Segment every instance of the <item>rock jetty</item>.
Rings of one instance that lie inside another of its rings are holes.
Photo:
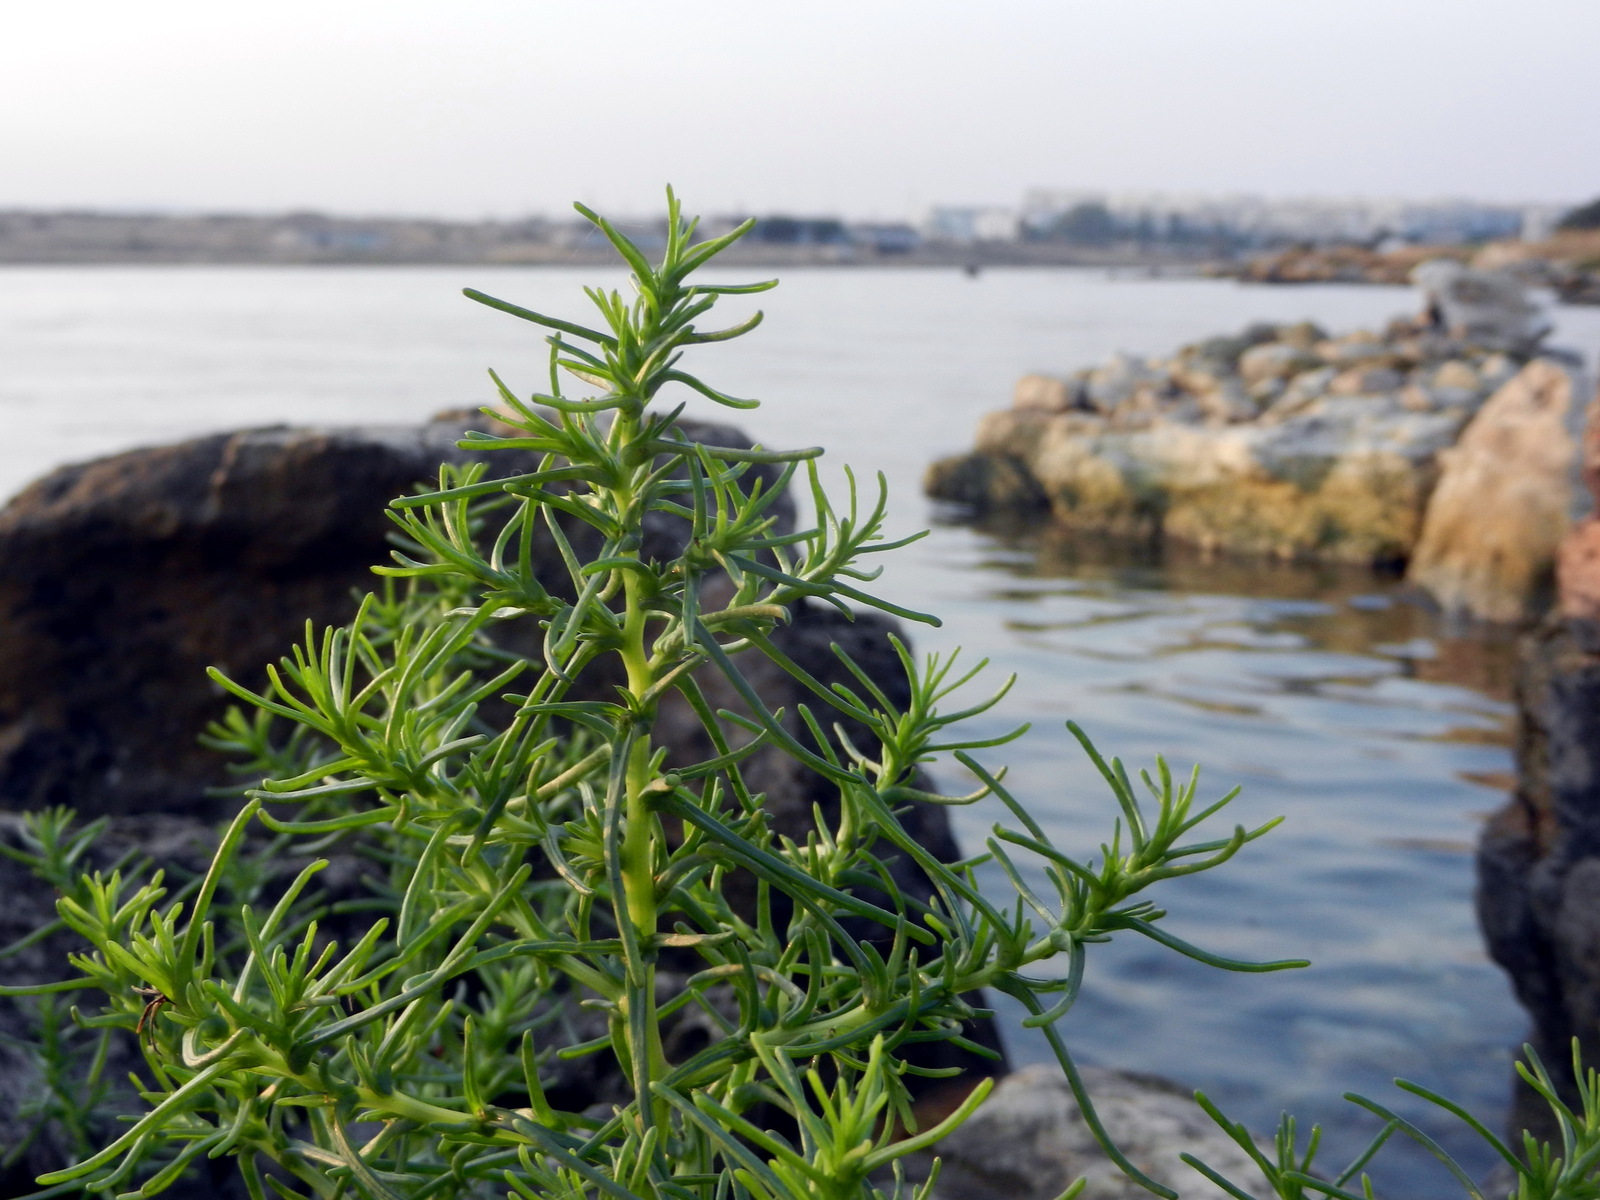
[[[1528,286],[1547,288],[1564,304],[1600,305],[1600,230],[1565,229],[1542,241],[1504,240],[1480,246],[1403,246],[1391,249],[1374,249],[1357,245],[1292,246],[1240,262],[1214,265],[1208,273],[1255,283],[1284,284],[1333,282],[1399,285],[1408,282],[1415,267],[1426,260],[1442,256],[1480,270],[1507,270]]]
[[[1187,346],[1171,357],[1146,359],[1125,354],[1065,377],[1030,375],[1018,382],[1011,407],[982,417],[973,452],[935,462],[925,476],[925,491],[976,515],[1044,512],[1071,530],[1154,542],[1169,537],[1209,550],[1398,567],[1413,559],[1438,482],[1465,430],[1490,406],[1502,435],[1478,439],[1503,456],[1511,444],[1544,473],[1575,477],[1577,437],[1588,393],[1571,357],[1541,349],[1548,326],[1513,279],[1435,261],[1416,272],[1429,297],[1422,315],[1393,320],[1382,333],[1359,331],[1335,336],[1315,324],[1259,325]],[[1512,621],[1537,609],[1571,505],[1554,516],[1523,519],[1514,534],[1527,561],[1501,580],[1492,568],[1480,579],[1462,562],[1488,550],[1441,521],[1435,562],[1445,605],[1475,616]],[[1502,457],[1501,471],[1522,468]]]

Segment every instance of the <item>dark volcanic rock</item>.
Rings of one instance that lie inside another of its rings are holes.
[[[1585,620],[1552,618],[1525,640],[1518,689],[1517,793],[1486,827],[1478,848],[1477,910],[1489,953],[1509,974],[1518,997],[1533,1019],[1532,1043],[1558,1080],[1568,1082],[1571,1039],[1578,1036],[1588,1063],[1600,1062],[1600,625]],[[1546,1120],[1532,1096],[1520,1091],[1511,1129],[1543,1126]]]
[[[310,619],[319,625],[343,622],[352,613],[352,589],[370,587],[370,565],[387,558],[385,504],[460,455],[452,443],[460,428],[431,425],[407,429],[322,430],[274,428],[211,436],[60,469],[22,492],[0,514],[0,803],[13,810],[66,802],[86,814],[149,811],[215,813],[204,790],[223,781],[216,756],[198,746],[195,735],[224,708],[221,694],[204,676],[209,664],[255,679],[264,663],[278,659]]]
[[[1510,803],[1492,818],[1479,842],[1477,910],[1490,955],[1508,972],[1518,997],[1533,1019],[1530,1040],[1574,1103],[1569,1068],[1571,1039],[1578,1038],[1587,1064],[1600,1063],[1600,523],[1591,517],[1572,526],[1559,550],[1556,574],[1557,604],[1541,625],[1522,640],[1517,683],[1517,789]],[[1590,405],[1581,454],[1583,482],[1600,499],[1600,403]],[[1520,1085],[1510,1131],[1529,1126],[1544,1136],[1554,1135],[1545,1106]]]
[[[205,791],[227,781],[217,757],[197,744],[196,735],[227,706],[223,695],[204,675],[210,665],[252,684],[303,635],[307,619],[319,627],[343,623],[354,613],[354,595],[374,586],[370,566],[389,560],[387,503],[437,475],[440,463],[469,461],[454,443],[475,420],[452,417],[413,427],[263,429],[212,436],[62,468],[32,485],[0,511],[0,808],[23,809],[66,803],[85,814],[155,811],[218,815],[222,809]],[[750,441],[729,427],[685,422],[690,435],[711,443],[748,446]],[[532,455],[503,450],[487,456],[502,475],[532,468]],[[653,537],[672,536],[664,521]]]

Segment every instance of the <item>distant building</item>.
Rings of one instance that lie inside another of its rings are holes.
[[[1524,208],[1520,238],[1525,241],[1541,241],[1552,235],[1568,210],[1565,205],[1531,205]]]
[[[1015,209],[991,206],[935,206],[927,209],[919,223],[924,237],[929,242],[966,245],[982,242],[1016,242],[1022,233],[1021,215]]]
[[[586,219],[572,219],[551,226],[548,235],[550,243],[567,250],[584,251],[602,250],[610,245],[604,232]],[[657,219],[618,219],[611,222],[614,227],[642,250],[648,252],[658,251],[665,247],[667,240],[667,223],[664,217]]]
[[[784,215],[759,217],[749,237],[752,241],[778,245],[845,245],[851,240],[843,222],[835,217],[795,217]]]
[[[1209,242],[1246,247],[1302,242],[1375,244],[1392,238],[1415,244],[1451,244],[1529,235],[1531,213],[1537,225],[1546,209],[1527,206],[1454,200],[1415,202],[1353,198],[1303,198],[1271,199],[1259,196],[1168,193],[1121,193],[1039,188],[1026,193],[1020,214],[1024,238],[1092,242]]]
[[[922,234],[912,225],[905,223],[856,223],[848,227],[849,236],[854,243],[881,255],[906,254],[916,251],[923,243]]]

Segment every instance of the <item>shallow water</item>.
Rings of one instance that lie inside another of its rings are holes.
[[[1282,815],[1284,823],[1217,873],[1168,883],[1160,896],[1174,932],[1215,953],[1246,959],[1309,957],[1313,969],[1263,975],[1223,975],[1148,942],[1115,943],[1090,958],[1090,985],[1066,1027],[1078,1027],[1092,1061],[1176,1076],[1204,1090],[1234,1116],[1266,1130],[1282,1108],[1329,1124],[1329,1152],[1348,1157],[1371,1122],[1338,1100],[1349,1089],[1393,1103],[1396,1074],[1421,1082],[1496,1118],[1504,1108],[1510,1048],[1524,1027],[1500,973],[1483,957],[1471,911],[1471,847],[1481,817],[1502,801],[1508,766],[1510,646],[1447,635],[1396,583],[1364,572],[1223,564],[1183,558],[1147,563],[1067,547],[1049,536],[1003,537],[946,529],[932,547],[947,581],[927,603],[950,619],[938,637],[983,646],[999,672],[1017,672],[1022,682],[988,726],[1029,719],[1036,730],[1016,746],[990,755],[1012,764],[1011,786],[1043,810],[1046,829],[1064,847],[1091,847],[1108,837],[1114,812],[1108,791],[1061,728],[1070,716],[1135,769],[1164,754],[1181,775],[1200,762],[1203,799],[1243,786],[1228,817],[1251,828]],[[1427,1194],[1432,1179],[1419,1155],[1399,1148],[1384,1158],[1392,1194]],[[1428,1127],[1481,1170],[1491,1162],[1447,1120]],[[996,815],[964,809],[957,818],[965,844],[977,846]],[[1046,1058],[1047,1046],[1016,1031],[1011,1046],[1022,1058]]]
[[[1471,844],[1482,816],[1502,802],[1507,778],[1509,646],[1444,630],[1393,581],[1364,572],[1172,557],[1150,562],[1040,530],[981,530],[939,524],[915,486],[929,459],[965,447],[979,413],[1007,402],[1011,382],[1025,370],[1070,370],[1120,350],[1150,355],[1257,320],[1316,319],[1338,332],[1413,309],[1408,290],[1352,287],[1253,288],[1222,281],[1121,279],[1079,272],[797,271],[763,301],[769,323],[749,339],[699,353],[719,387],[769,401],[761,412],[733,417],[772,444],[823,443],[831,460],[888,476],[897,534],[933,523],[931,536],[894,556],[881,587],[897,601],[941,613],[943,628],[916,631],[918,647],[991,658],[995,680],[1015,671],[1019,683],[980,730],[1031,720],[1035,732],[984,759],[1012,764],[1011,784],[1065,845],[1089,850],[1109,834],[1114,806],[1061,724],[1070,717],[1136,768],[1164,753],[1180,771],[1201,762],[1204,795],[1243,785],[1232,819],[1254,825],[1282,814],[1285,823],[1219,873],[1169,884],[1163,898],[1173,930],[1222,955],[1312,958],[1313,969],[1262,976],[1222,975],[1149,944],[1112,944],[1091,957],[1090,986],[1064,1028],[1087,1061],[1161,1073],[1207,1091],[1236,1117],[1266,1131],[1281,1108],[1328,1123],[1335,1152],[1346,1153],[1372,1124],[1338,1099],[1352,1088],[1390,1102],[1397,1073],[1442,1090],[1497,1123],[1508,1091],[1509,1052],[1526,1024],[1498,970],[1485,960],[1471,915]],[[521,391],[540,386],[544,358],[532,328],[459,299],[463,283],[574,317],[594,272],[512,269],[49,268],[0,270],[0,496],[62,462],[210,430],[272,422],[403,422],[491,399],[482,369],[493,364]],[[1390,1194],[1420,1196],[1441,1190],[1413,1153],[1396,1153],[1385,1176]],[[1600,345],[1600,310],[1560,310],[1556,339],[1592,355]],[[1000,813],[985,804],[955,812],[964,843],[976,848]],[[1443,1121],[1429,1123],[1480,1170],[1490,1164]],[[1019,1060],[1046,1053],[1012,1021],[1007,1034]]]

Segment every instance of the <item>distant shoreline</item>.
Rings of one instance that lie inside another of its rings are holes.
[[[0,210],[0,266],[101,265],[315,265],[352,266],[487,265],[571,267],[615,264],[616,253],[593,229],[535,219],[521,222],[456,222],[386,218],[366,220],[317,214],[174,216]],[[730,249],[721,261],[743,267],[930,267],[980,270],[995,267],[1103,267],[1191,275],[1219,269],[1223,257],[1196,246],[1089,246],[1050,242],[927,242],[911,247],[887,247],[862,240],[797,243],[749,240]],[[649,226],[627,230],[650,253],[660,232]]]
[[[874,270],[904,268],[968,271],[977,274],[989,269],[1028,268],[1050,269],[1079,268],[1127,272],[1165,278],[1194,278],[1236,274],[1237,264],[1215,260],[1139,254],[1056,252],[1028,253],[1028,247],[977,247],[886,254],[830,255],[811,248],[789,254],[762,251],[718,256],[724,266],[759,269]],[[95,252],[69,248],[51,252],[10,253],[0,245],[0,268],[149,266],[154,267],[252,266],[267,267],[434,267],[457,266],[524,268],[618,267],[616,253],[592,252],[517,256],[485,255],[356,255],[224,254],[189,252],[176,249],[160,251]]]

